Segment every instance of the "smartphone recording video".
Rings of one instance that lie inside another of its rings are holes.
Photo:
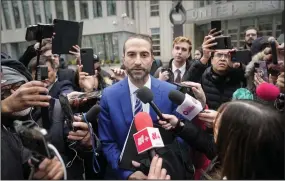
[[[237,50],[239,51],[235,51],[231,53],[232,61],[233,62],[238,62],[242,63],[246,65],[251,61],[251,51],[249,50]]]
[[[221,30],[221,21],[211,21],[211,29],[215,29],[215,32],[217,32]],[[218,37],[220,35],[219,33]]]
[[[215,50],[222,49],[232,49],[231,41],[231,37],[229,36],[221,36],[219,37],[215,37],[215,39],[216,40],[212,41],[217,43],[216,45],[211,48]]]
[[[93,75],[95,74],[94,63],[94,53],[92,48],[81,48],[80,50],[81,62],[83,66],[83,67],[82,71],[88,73],[89,75]]]

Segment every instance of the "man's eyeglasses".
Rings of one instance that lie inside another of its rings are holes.
[[[228,54],[219,53],[216,53],[215,52],[214,57],[221,58],[224,56],[224,58],[228,59],[232,56],[228,53]]]
[[[27,82],[24,81],[20,81],[12,84],[7,85],[3,85],[3,87],[1,84],[1,98],[2,100],[6,98],[11,95],[11,90],[16,90],[21,86]]]

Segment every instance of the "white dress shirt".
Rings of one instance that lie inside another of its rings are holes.
[[[186,61],[182,67],[178,68],[174,65],[174,62],[172,62],[172,71],[174,74],[174,80],[176,80],[178,74],[176,70],[179,69],[181,73],[181,81],[182,79],[182,78],[186,71]]]
[[[135,91],[139,89],[131,82],[129,76],[128,78],[128,82],[130,93],[131,98],[132,110],[133,114],[134,112],[136,100],[136,96],[134,94]],[[149,113],[150,109],[150,107],[149,103],[145,104],[142,101],[143,112]],[[144,86],[150,89],[151,89],[151,77],[149,76],[148,80]]]

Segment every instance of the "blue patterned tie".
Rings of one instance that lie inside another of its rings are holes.
[[[134,93],[135,95],[136,100],[135,104],[134,115],[136,115],[138,113],[143,111],[142,102],[137,98],[136,93]]]

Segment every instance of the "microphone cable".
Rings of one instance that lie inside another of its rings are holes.
[[[83,117],[83,120],[87,123],[90,133],[91,140],[92,144],[93,158],[93,170],[95,173],[99,173],[100,171],[100,164],[99,166],[96,156],[99,154],[95,151],[97,150],[95,145],[95,141],[93,136],[95,136],[94,131],[93,133],[93,129],[90,125],[90,124],[86,118],[86,113],[82,113]],[[96,167],[98,168],[96,170],[95,166]],[[96,166],[95,165],[96,163]]]

